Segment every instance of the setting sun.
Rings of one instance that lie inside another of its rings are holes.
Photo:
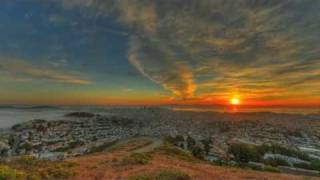
[[[240,102],[239,98],[235,97],[230,100],[230,104],[235,105],[241,104],[240,103]]]

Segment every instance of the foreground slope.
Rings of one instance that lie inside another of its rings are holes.
[[[115,147],[110,152],[103,152],[75,158],[68,160],[79,165],[73,168],[76,176],[70,179],[86,180],[109,179],[194,179],[235,179],[277,179],[281,180],[318,179],[315,177],[307,177],[282,174],[265,172],[261,172],[237,168],[217,166],[196,159],[191,155],[189,153],[167,144],[161,145],[156,142],[152,142],[148,139],[140,139],[127,142],[127,144],[121,144]]]

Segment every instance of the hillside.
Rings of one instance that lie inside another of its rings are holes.
[[[281,180],[306,179],[318,179],[315,178],[275,173],[253,171],[230,167],[226,167],[209,164],[209,163],[195,159],[192,155],[175,147],[168,145],[161,145],[157,147],[153,146],[153,143],[147,140],[143,140],[138,140],[130,141],[126,144],[122,144],[117,146],[108,152],[103,152],[85,156],[77,157],[70,160],[70,162],[79,164],[73,168],[76,176],[71,178],[73,179],[83,180],[112,179],[145,179],[182,179],[233,179],[277,179]]]

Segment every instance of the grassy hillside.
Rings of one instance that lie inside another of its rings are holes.
[[[216,179],[227,180],[231,179],[235,180],[248,179],[265,179],[294,180],[317,179],[317,178],[289,175],[285,174],[262,172],[237,168],[218,166],[209,163],[195,158],[190,152],[182,150],[174,146],[167,143],[162,144],[158,140],[141,138],[117,144],[110,148],[106,151],[70,159],[64,162],[55,162],[39,161],[29,157],[25,157],[19,158],[9,163],[0,164],[0,180],[10,180],[21,179],[32,180],[49,179],[86,180],[123,179],[136,180],[176,180],[205,179]]]
[[[142,180],[156,179],[161,180],[174,180],[203,179],[232,179],[236,180],[245,179],[277,179],[282,180],[317,179],[315,178],[275,173],[261,172],[237,168],[217,166],[195,158],[188,152],[177,148],[169,144],[165,144],[146,152],[138,152],[142,145],[143,144],[151,145],[144,140],[140,142],[136,140],[119,146],[108,153],[101,153],[80,157],[71,160],[69,161],[79,165],[74,168],[76,176],[71,179],[85,180],[106,179],[119,179]]]

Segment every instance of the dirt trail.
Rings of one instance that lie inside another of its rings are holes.
[[[131,142],[138,141],[150,141],[151,143],[146,145],[130,151],[130,152],[137,153],[142,153],[149,152],[162,145],[163,144],[163,140],[158,138],[148,137],[135,137],[137,138],[132,138],[124,140],[122,140],[111,146],[105,150],[107,152],[111,151],[115,149],[124,145],[126,145]]]

